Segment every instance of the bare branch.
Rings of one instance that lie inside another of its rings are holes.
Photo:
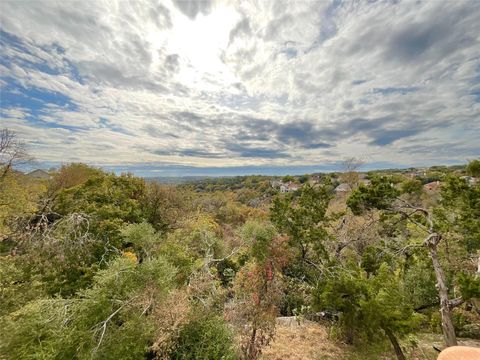
[[[96,352],[99,348],[103,340],[106,330],[108,324],[116,314],[135,299],[135,297],[134,297],[129,300],[125,302],[105,319],[105,320],[95,326],[97,327],[94,333],[94,337],[101,331],[100,337],[96,347],[93,350],[93,352]]]
[[[2,181],[14,167],[23,164],[31,162],[33,159],[26,150],[25,144],[21,141],[17,139],[16,133],[6,128],[0,130],[0,181]]]

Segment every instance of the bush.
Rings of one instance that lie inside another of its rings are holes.
[[[170,359],[190,359],[194,360],[209,359],[216,359],[227,360],[236,358],[236,354],[233,342],[233,336],[232,332],[228,327],[225,321],[217,315],[204,314],[191,320],[180,332],[176,345],[170,355]]]

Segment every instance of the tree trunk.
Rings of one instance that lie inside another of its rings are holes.
[[[257,331],[256,327],[254,327],[249,343],[247,353],[247,359],[252,360],[256,359],[256,343],[255,345],[256,339],[256,335]]]
[[[406,359],[400,346],[393,332],[389,329],[384,329],[384,330],[386,334],[393,346],[398,360],[406,360]]]
[[[440,301],[440,310],[442,321],[442,330],[446,346],[448,347],[457,345],[457,341],[451,315],[451,311],[445,277],[438,255],[437,246],[441,238],[441,234],[433,233],[425,240],[425,244],[428,248],[435,272],[437,283],[437,288]]]

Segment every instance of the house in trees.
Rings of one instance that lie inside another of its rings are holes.
[[[479,179],[475,177],[469,176],[461,176],[460,178],[467,182],[470,186],[472,186],[476,185],[479,181]]]
[[[301,187],[301,185],[291,182],[293,181],[286,182],[280,181],[274,180],[276,181],[271,181],[271,186],[276,189],[279,189],[281,193],[293,192],[299,190]]]
[[[435,192],[435,191],[439,190],[439,189],[441,185],[440,181],[433,181],[424,185],[424,190],[431,192]]]
[[[280,185],[280,192],[285,193],[289,192],[293,192],[299,190],[301,186],[297,184],[290,182],[286,183],[282,183],[284,184]]]
[[[270,183],[273,189],[274,188],[276,189],[283,185],[283,182],[279,180],[272,180]]]

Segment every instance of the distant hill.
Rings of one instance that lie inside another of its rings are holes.
[[[37,169],[28,173],[27,176],[38,179],[48,179],[52,176],[49,173],[41,169]]]
[[[181,177],[145,177],[146,182],[155,182],[163,184],[183,184],[188,183],[210,179],[210,177],[204,176],[185,176]]]

